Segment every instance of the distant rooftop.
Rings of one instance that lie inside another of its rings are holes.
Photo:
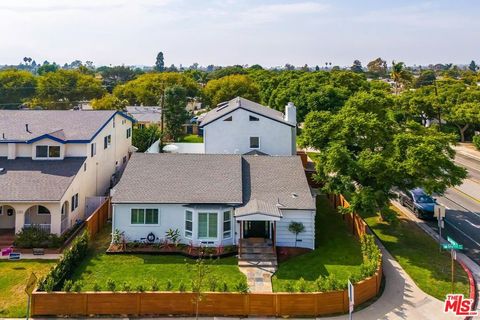
[[[140,122],[155,123],[160,123],[161,121],[161,107],[157,106],[127,106],[126,109],[129,115],[130,114],[136,121]]]
[[[0,143],[4,142],[27,142],[47,136],[51,137],[60,141],[90,141],[96,134],[118,111],[112,110],[90,110],[86,111],[60,110],[0,110]]]

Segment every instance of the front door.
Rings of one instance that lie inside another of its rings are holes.
[[[245,221],[244,224],[244,238],[269,238],[269,223],[266,221]]]

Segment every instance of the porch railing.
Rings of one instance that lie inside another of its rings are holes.
[[[24,224],[24,228],[27,228],[36,227],[49,233],[51,232],[51,224]]]
[[[67,230],[68,226],[68,220],[67,218],[63,218],[65,219],[61,220],[61,232],[62,234]]]

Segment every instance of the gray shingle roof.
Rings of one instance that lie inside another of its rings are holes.
[[[287,125],[292,126],[292,124],[286,121],[285,121],[283,113],[280,112],[269,107],[264,106],[260,104],[241,97],[237,97],[227,102],[223,102],[216,108],[206,113],[200,124],[201,128],[202,127],[220,118],[229,113],[238,109],[242,109],[264,116],[273,120],[278,121]]]
[[[79,111],[65,110],[0,110],[0,142],[5,141],[28,141],[44,135],[49,134],[61,140],[90,140],[95,134],[117,111],[111,110]],[[25,125],[28,124],[28,133]]]
[[[115,188],[112,202],[119,203],[231,203],[242,203],[241,157],[234,155],[175,154],[148,154],[136,153],[131,157],[120,181]]]
[[[281,218],[282,214],[278,206],[274,204],[265,202],[261,200],[253,199],[243,206],[235,209],[235,217],[249,216],[255,214],[261,214],[279,218]]]
[[[300,158],[296,156],[254,156],[203,154],[134,154],[128,163],[122,178],[116,187],[113,197],[113,203],[169,203],[192,204],[218,203],[223,204],[237,204],[241,207],[246,207],[245,214],[256,208],[265,207],[271,208],[280,204],[279,209],[298,209],[315,210],[315,204],[309,188]],[[271,214],[276,214],[275,210],[269,210]]]
[[[126,109],[129,114],[137,121],[139,122],[156,123],[160,123],[161,121],[161,108],[158,106],[127,106]]]
[[[3,174],[0,171],[0,201],[59,201],[62,197],[73,180],[75,176],[82,166],[86,158],[67,158],[58,161],[48,160],[33,160],[29,158],[18,158],[14,160],[8,160],[4,157],[0,157],[0,168],[4,168]]]

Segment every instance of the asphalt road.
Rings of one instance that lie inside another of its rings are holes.
[[[473,260],[480,265],[480,161],[466,156],[457,154],[456,163],[468,169],[468,176],[462,185],[455,188],[450,188],[442,197],[436,197],[438,202],[446,207],[446,215],[444,227],[442,234],[443,238],[449,236],[459,243],[464,244],[464,252]],[[437,220],[427,222],[434,230],[438,232]]]

